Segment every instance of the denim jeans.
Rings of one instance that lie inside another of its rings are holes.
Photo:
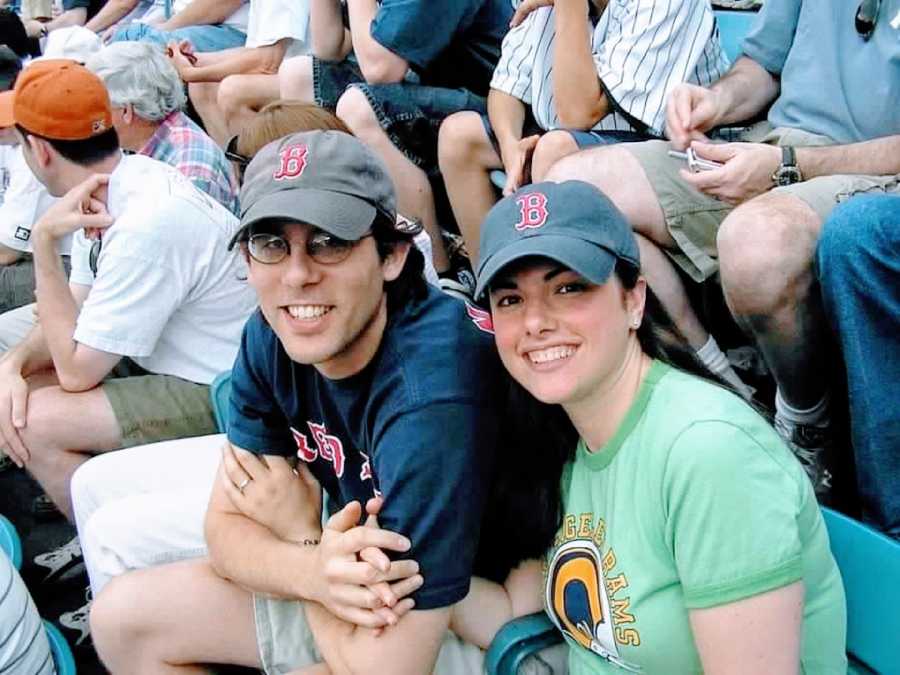
[[[119,29],[113,37],[113,41],[151,41],[164,47],[171,41],[189,40],[197,52],[210,52],[244,46],[247,36],[239,30],[227,25],[203,25],[189,26],[168,32],[159,30],[152,26],[142,23],[131,23]]]
[[[852,434],[858,483],[865,519],[895,538],[900,538],[900,196],[882,195],[862,195],[854,198],[836,208],[825,223],[818,247],[816,262],[826,311],[842,350],[847,372]]]

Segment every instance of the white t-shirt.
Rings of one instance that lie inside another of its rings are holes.
[[[253,48],[272,45],[283,39],[290,39],[285,58],[307,53],[309,49],[309,19],[310,13],[309,0],[252,0],[250,4],[249,21],[245,46]]]
[[[24,252],[31,252],[31,231],[34,224],[56,201],[34,175],[26,163],[20,147],[0,146],[0,151],[7,156],[6,161],[0,155],[0,186],[2,182],[4,170],[8,171],[8,186],[4,195],[0,197],[0,244],[8,248]],[[61,254],[68,255],[71,248],[72,236],[67,236],[59,242],[58,249]]]
[[[74,340],[101,351],[127,356],[152,373],[173,375],[198,383],[209,384],[217,374],[232,367],[244,323],[256,305],[256,296],[246,281],[248,268],[237,250],[227,251],[227,244],[240,225],[238,219],[218,203],[194,187],[192,183],[173,167],[144,156],[124,156],[109,178],[107,209],[116,220],[103,234],[95,279],[89,264],[92,243],[79,230],[73,241],[71,282],[92,287],[78,317]]]

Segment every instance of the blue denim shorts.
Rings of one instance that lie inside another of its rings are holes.
[[[471,110],[481,113],[486,112],[486,99],[463,89],[450,89],[419,84],[413,74],[401,83],[381,84],[367,84],[356,62],[349,58],[340,62],[324,61],[313,57],[313,83],[316,104],[333,111],[341,95],[351,86],[357,87],[366,97],[380,124],[394,144],[415,164],[432,177],[438,176],[437,145],[439,127],[444,119],[451,114],[464,110]]]
[[[652,137],[633,131],[592,131],[560,129],[569,133],[579,149],[622,142],[633,142],[647,140]],[[530,108],[527,108],[522,133],[522,139],[534,135],[542,135],[548,132],[538,125],[531,112]],[[488,138],[498,157],[502,156],[500,150],[499,143],[495,135],[487,113],[481,115],[483,125]]]

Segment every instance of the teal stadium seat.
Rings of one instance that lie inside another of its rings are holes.
[[[56,669],[57,675],[77,675],[76,665],[71,649],[66,640],[57,627],[45,619],[43,622],[50,646],[51,652]],[[13,524],[5,516],[0,515],[0,550],[10,558],[17,570],[21,568],[22,558],[22,550],[21,541]]]
[[[231,386],[231,371],[225,371],[216,377],[210,387],[210,398],[218,431],[225,434],[227,428],[229,401]]]

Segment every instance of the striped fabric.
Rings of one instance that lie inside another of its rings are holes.
[[[5,553],[0,550],[0,675],[53,675],[55,670],[46,633],[33,601],[18,573]]]
[[[592,32],[592,48],[596,71],[615,110],[593,126],[594,130],[626,130],[643,131],[660,136],[664,135],[665,104],[671,90],[682,81],[708,86],[728,70],[728,60],[721,48],[710,0],[610,0]],[[525,21],[508,33],[503,42],[501,58],[490,85],[531,105],[534,117],[542,128],[549,130],[560,127],[554,104],[552,80],[553,46],[555,39],[553,7],[541,7],[526,17]]]
[[[153,136],[138,153],[168,164],[175,167],[199,189],[239,216],[238,187],[230,165],[222,150],[204,131],[182,112],[176,110],[164,120]]]

